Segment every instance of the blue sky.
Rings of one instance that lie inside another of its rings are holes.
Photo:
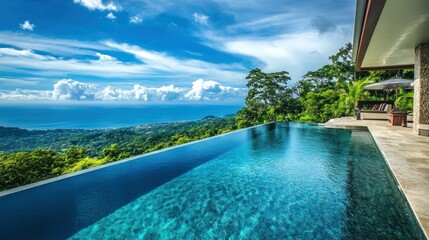
[[[120,1],[89,0],[15,0],[3,2],[0,11],[0,101],[23,100],[47,100],[51,101],[68,100],[145,101],[149,102],[164,101],[242,101],[246,94],[245,77],[250,70],[256,67],[268,72],[285,70],[289,72],[293,82],[299,80],[307,71],[316,69],[328,63],[328,57],[352,39],[353,22],[355,2],[351,0],[236,1],[224,0],[202,1],[126,0]]]

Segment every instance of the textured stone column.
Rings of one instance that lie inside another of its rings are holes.
[[[428,128],[429,124],[429,43],[425,43],[417,46],[415,50],[415,69],[414,94],[413,129],[413,133],[419,135],[427,135]]]

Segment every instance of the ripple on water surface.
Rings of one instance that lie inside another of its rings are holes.
[[[75,234],[71,239],[315,239],[333,239],[386,236],[397,238],[413,236],[413,232],[401,232],[403,228],[374,230],[367,236],[363,229],[377,224],[383,216],[372,216],[379,214],[378,210],[361,211],[362,208],[391,208],[398,205],[400,209],[387,210],[387,215],[407,230],[413,216],[402,213],[405,204],[399,204],[393,190],[381,191],[380,189],[395,187],[393,180],[385,181],[389,174],[375,147],[368,146],[371,142],[371,138],[365,139],[364,147],[370,154],[356,153],[358,146],[350,148],[351,131],[327,130],[322,128],[296,124],[278,124],[270,131],[250,138],[248,142],[166,183]],[[361,161],[373,168],[371,161],[379,161],[374,166],[382,170],[370,179],[361,178],[368,167],[359,167],[359,155],[366,157],[366,161]],[[391,199],[376,201],[367,199],[375,197]],[[362,138],[352,142],[358,145]],[[368,133],[364,133],[363,138],[368,137]]]

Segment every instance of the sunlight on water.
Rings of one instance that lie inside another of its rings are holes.
[[[310,126],[278,124],[275,128],[220,156],[159,187],[76,234],[71,239],[260,239],[311,239],[372,238],[386,237],[388,238],[419,237],[418,227],[410,227],[413,223],[411,215],[404,213],[405,205],[401,203],[399,194],[395,194],[394,183],[390,178],[386,168],[367,132],[361,132],[351,140],[356,145],[349,150],[351,131],[329,130]],[[361,175],[366,171],[374,168],[381,172],[369,177]],[[363,157],[366,161],[362,162],[362,151],[355,151],[364,146],[368,154]],[[373,197],[369,199],[362,196]]]
[[[379,152],[369,132],[327,129],[315,125],[292,123],[274,123],[240,131],[140,157],[96,170],[52,182],[0,197],[0,239],[140,239],[424,239],[423,234]]]

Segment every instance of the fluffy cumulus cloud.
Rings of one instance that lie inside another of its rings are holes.
[[[118,11],[119,9],[119,7],[115,4],[112,2],[110,2],[106,4],[103,3],[102,0],[74,0],[73,2],[81,5],[92,11],[94,10],[105,11]]]
[[[95,85],[83,83],[69,79],[63,79],[54,84],[54,89],[52,93],[52,98],[56,100],[91,100],[95,99],[95,96],[97,92],[97,89]]]
[[[246,89],[240,88],[236,88],[225,86],[223,86],[219,83],[215,81],[209,80],[206,81],[202,79],[199,79],[193,82],[192,89],[183,96],[189,100],[198,100],[196,101],[205,100],[219,100],[235,98],[244,98],[247,92]]]
[[[182,95],[185,89],[175,87],[174,85],[164,86],[158,88],[154,88],[147,87],[137,84],[136,83],[132,89],[125,89],[115,88],[111,86],[107,86],[102,90],[97,93],[96,99],[101,100],[135,100],[149,102],[170,101],[179,100],[183,100]]]
[[[193,14],[193,18],[195,22],[200,24],[203,25],[208,25],[208,19],[209,17],[203,14],[194,12]]]
[[[164,86],[163,86],[159,88],[148,88],[137,84],[136,86],[135,84],[133,91],[135,95],[135,99],[137,100],[150,101],[164,101],[183,100],[180,98],[181,94],[184,90],[179,88],[174,87],[174,85]]]
[[[35,27],[35,24],[30,23],[27,19],[24,23],[20,24],[19,24],[21,29],[24,30],[33,31]]]
[[[130,19],[130,23],[138,24],[142,23],[143,19],[141,17],[137,16],[132,16]]]
[[[191,88],[181,88],[171,85],[156,87],[146,87],[136,83],[131,89],[116,88],[111,86],[103,87],[93,84],[84,83],[70,79],[62,79],[55,83],[52,91],[28,90],[17,89],[13,91],[0,91],[0,100],[57,100],[62,101],[66,100],[79,101],[131,101],[158,102],[166,102],[179,101],[183,102],[190,101],[223,101],[242,102],[247,92],[245,88],[236,88],[228,86],[224,86],[215,81],[199,79],[194,81]]]
[[[110,100],[132,100],[134,95],[134,94],[133,90],[129,90],[115,89],[115,88],[111,86],[107,86],[101,91],[97,94],[97,99]]]

